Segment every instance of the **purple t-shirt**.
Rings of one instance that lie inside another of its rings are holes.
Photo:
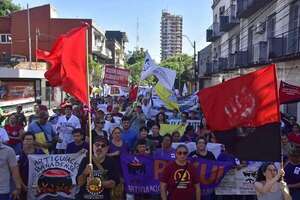
[[[71,142],[73,143],[69,143],[67,146],[66,153],[76,153],[83,149],[84,149],[88,150],[89,148],[89,146],[87,142],[84,142],[80,145],[76,145],[75,142]]]
[[[123,143],[121,147],[114,145],[111,141],[109,148],[109,153],[113,153],[117,151],[120,151],[121,155],[123,153],[127,153],[128,151],[128,147],[123,141]]]
[[[158,157],[163,158],[173,159],[175,158],[175,154],[176,150],[173,148],[171,148],[167,150],[165,150],[161,148],[157,149],[154,153],[154,157]]]
[[[117,156],[111,156],[111,157],[114,161],[116,163],[116,167],[118,171],[119,171],[121,176],[123,176],[122,171],[120,159],[120,155],[123,154],[124,153],[128,153],[128,147],[124,141],[121,147],[119,147],[115,145],[111,142],[109,148],[109,153],[113,153],[117,151],[121,152],[119,153],[121,154]]]
[[[288,162],[284,169],[285,173],[285,180],[287,183],[288,184],[293,184],[300,183],[300,164],[296,165],[291,164],[293,163]]]

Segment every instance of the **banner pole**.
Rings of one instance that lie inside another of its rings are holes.
[[[86,32],[86,77],[87,81],[86,85],[87,89],[88,105],[88,127],[89,145],[89,164],[91,168],[91,171],[93,171],[92,158],[92,140],[91,123],[91,108],[90,97],[89,76],[89,65],[88,60],[89,56],[88,51],[88,29],[89,27],[87,25]],[[92,177],[92,173],[90,176]]]

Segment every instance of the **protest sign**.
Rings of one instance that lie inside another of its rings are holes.
[[[128,86],[128,79],[130,72],[128,69],[124,69],[115,67],[112,65],[105,65],[105,74],[103,82],[104,84],[113,85],[121,86],[126,87]]]
[[[75,154],[67,154],[45,155],[28,155],[29,165],[28,195],[27,198],[29,200],[44,200],[53,198],[67,200],[75,198],[76,188],[76,178],[81,160],[85,157],[86,154],[82,152]]]
[[[215,189],[217,195],[255,195],[254,182],[255,182],[258,168],[262,165],[263,162],[248,162],[247,166],[239,170],[237,169],[233,169],[228,172],[222,180],[218,187]],[[276,163],[277,168],[279,168],[279,163]]]
[[[171,161],[169,157],[165,157],[157,156],[153,157],[128,155],[126,154],[122,154],[121,159],[122,170],[124,175],[125,187],[126,192],[133,194],[145,193],[150,194],[159,194],[159,178],[167,165]],[[209,193],[219,184],[221,180],[228,170],[232,167],[232,163],[227,162],[223,162],[213,161],[201,159],[193,159],[189,161],[195,166],[201,186],[201,193]]]

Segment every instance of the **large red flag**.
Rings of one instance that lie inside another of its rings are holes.
[[[300,101],[300,87],[298,86],[292,85],[285,82],[281,81],[280,85],[279,94],[280,103],[283,104],[292,103]]]
[[[207,121],[208,126],[215,131],[221,131],[228,130],[239,127],[256,127],[271,123],[280,121],[280,117],[278,95],[277,87],[276,70],[275,65],[270,65],[249,74],[229,80],[219,85],[201,90],[198,94],[201,108]]]
[[[45,74],[45,77],[49,82],[52,87],[59,86],[66,92],[70,94],[75,97],[83,103],[87,105],[88,101],[87,82],[87,73],[86,66],[87,62],[86,39],[86,35],[87,25],[81,27],[73,29],[67,33],[59,37],[52,48],[51,52],[41,51],[43,50],[36,50],[37,58],[48,62],[52,65]]]

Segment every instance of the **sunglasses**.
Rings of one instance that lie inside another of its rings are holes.
[[[189,153],[186,151],[178,151],[177,154],[180,155],[187,155]]]
[[[100,122],[96,122],[96,124],[104,124],[106,123],[102,121]]]
[[[104,144],[95,143],[94,145],[99,148],[99,147],[104,148],[108,145]]]

